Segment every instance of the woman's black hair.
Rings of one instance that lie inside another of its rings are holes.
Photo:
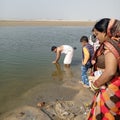
[[[110,19],[108,18],[104,18],[102,19],[95,24],[93,29],[96,29],[97,31],[107,33],[107,29]]]

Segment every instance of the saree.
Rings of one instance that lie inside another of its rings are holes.
[[[101,89],[95,93],[92,104],[91,103],[91,108],[87,117],[87,120],[120,120],[120,76],[118,76],[114,78],[110,81],[110,83],[106,85],[106,88],[102,89]]]

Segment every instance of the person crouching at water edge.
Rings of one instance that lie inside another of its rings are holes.
[[[74,50],[75,49],[77,48],[74,48],[69,45],[62,45],[58,47],[54,46],[51,47],[51,51],[55,52],[56,54],[56,59],[51,63],[58,63],[59,60],[62,53],[66,54],[65,58],[64,59],[64,64],[66,67],[70,67],[70,65],[72,61]]]

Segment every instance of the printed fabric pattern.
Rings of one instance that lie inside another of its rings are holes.
[[[115,77],[117,78],[114,78],[111,82],[106,88],[107,89],[101,89],[97,92],[96,93],[94,97],[93,101],[91,105],[91,109],[88,115],[88,116],[87,120],[120,120],[120,77]]]

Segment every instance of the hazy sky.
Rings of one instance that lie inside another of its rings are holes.
[[[0,19],[15,19],[20,20],[18,19],[25,20],[38,20],[43,19],[41,20],[47,19],[52,20],[56,19],[73,20],[97,20],[104,17],[107,17],[120,19],[120,0],[0,0]]]

